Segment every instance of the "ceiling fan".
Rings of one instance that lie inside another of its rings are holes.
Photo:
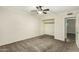
[[[46,12],[50,10],[48,9],[44,9],[44,7],[42,6],[36,6],[36,10],[32,10],[32,12],[37,12],[37,14],[43,14],[41,13],[46,14],[48,13]]]

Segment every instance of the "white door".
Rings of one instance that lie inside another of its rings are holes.
[[[76,18],[76,42],[78,49],[79,47],[79,13]]]
[[[54,24],[45,24],[45,28],[44,32],[45,30],[45,34],[52,35],[54,35]]]

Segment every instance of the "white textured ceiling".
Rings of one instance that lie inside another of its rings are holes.
[[[42,19],[48,17],[49,18],[55,13],[60,13],[69,11],[70,13],[70,11],[79,10],[79,6],[43,6],[44,9],[47,8],[51,9],[50,10],[46,15],[42,14],[44,15],[38,15],[36,11],[36,13],[31,12],[32,10],[36,10],[36,7],[34,6],[18,6],[14,7],[10,7],[24,12],[27,12],[33,15],[34,16]]]
[[[47,8],[51,9],[50,10],[50,12],[56,12],[57,13],[65,11],[66,11],[79,10],[79,6],[43,6],[44,9]],[[12,8],[14,8],[22,11],[31,12],[31,10],[36,10],[36,7],[34,6],[13,6],[15,7],[9,6]]]
[[[79,10],[79,6],[43,6],[43,8],[49,8],[50,10],[50,12],[56,12],[57,14],[57,12],[70,11],[75,10]],[[36,10],[36,7],[34,6],[26,6],[28,7],[25,6],[23,7],[19,7],[22,8],[23,8],[24,11],[26,11],[30,12],[32,10]]]
[[[43,6],[44,10],[45,8],[49,8],[51,10],[45,15],[46,14],[42,15],[38,15],[37,13],[33,13],[30,11],[35,10],[36,10],[36,7],[34,6],[13,6],[15,7],[11,6],[7,7],[5,5],[5,8],[8,8],[18,10],[22,12],[27,12],[32,15],[39,18],[43,19],[44,18],[48,18],[53,17],[51,16],[55,13],[60,13],[69,11],[70,13],[70,11],[79,10],[79,6]]]

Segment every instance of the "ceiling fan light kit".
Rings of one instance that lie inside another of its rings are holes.
[[[36,11],[39,13],[37,14],[42,14],[44,12],[40,11]]]

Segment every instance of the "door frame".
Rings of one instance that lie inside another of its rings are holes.
[[[67,35],[67,20],[70,19],[75,19],[75,41],[76,39],[76,17],[68,17],[64,18],[64,29],[65,41],[66,43]]]

